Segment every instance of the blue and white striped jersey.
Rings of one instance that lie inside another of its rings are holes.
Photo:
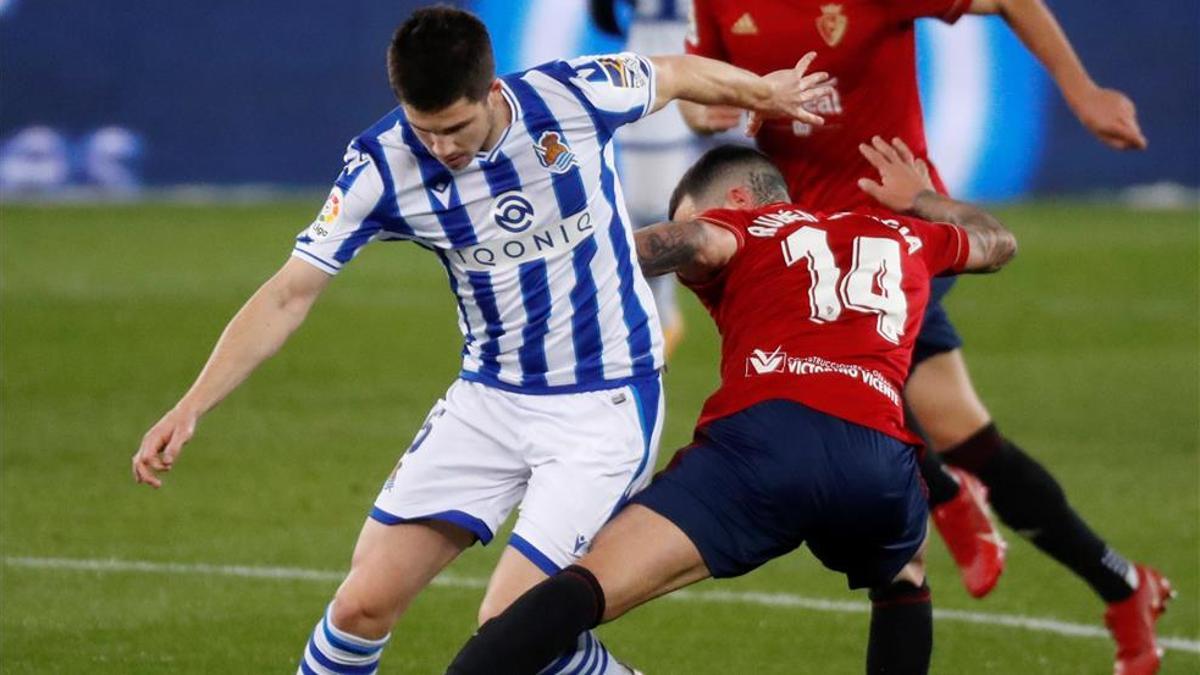
[[[440,257],[458,302],[459,325],[464,337],[462,378],[524,393],[561,393],[619,386],[629,380],[653,376],[663,364],[660,326],[651,293],[638,267],[629,220],[615,167],[611,140],[614,130],[649,113],[654,99],[655,75],[651,61],[630,52],[553,62],[501,78],[503,93],[513,112],[512,123],[492,150],[478,154],[466,168],[453,172],[435,159],[417,139],[399,107],[350,143],[343,168],[318,218],[297,237],[293,255],[334,275],[371,241],[412,240]]]

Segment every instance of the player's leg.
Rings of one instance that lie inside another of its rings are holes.
[[[435,521],[389,526],[368,519],[356,544],[350,573],[339,588],[334,599],[312,633],[300,662],[299,673],[370,673],[377,667],[393,624],[428,582],[475,540],[473,533],[448,523]]]
[[[1152,624],[1170,593],[1170,583],[1150,568],[1133,565],[1098,536],[1070,505],[1058,481],[1039,463],[1010,440],[1001,435],[988,416],[972,386],[961,352],[955,351],[928,358],[913,371],[906,388],[906,399],[934,448],[948,464],[976,476],[986,486],[992,505],[1002,521],[1085,581],[1110,607],[1107,619],[1118,645],[1119,661],[1157,661]],[[1143,580],[1147,580],[1150,589],[1140,592]]]
[[[944,448],[947,438],[961,438],[989,422],[988,412],[968,381],[946,381],[938,375],[943,363],[953,359],[962,359],[958,350],[962,342],[940,301],[953,286],[953,278],[934,279],[929,306],[914,348],[913,363],[905,392],[906,405],[910,424],[919,429],[931,449]],[[976,480],[963,472],[944,466],[936,452],[925,452],[921,461],[921,472],[928,489],[933,520],[959,568],[962,580],[971,596],[982,597],[993,589],[1004,569],[1005,544],[990,516],[986,500],[986,492]]]
[[[503,444],[516,442],[479,431],[493,426],[485,423],[502,414],[488,389],[460,381],[449,388],[445,400],[438,402],[381,491],[356,546],[350,572],[311,637],[301,660],[300,673],[374,672],[393,624],[434,576],[477,539],[486,544],[522,494],[526,469],[519,457],[505,450]],[[499,426],[496,433],[517,433]]]
[[[933,642],[933,621],[931,595],[925,574],[923,545],[921,551],[888,585],[872,588],[869,593],[872,606],[866,664],[868,674],[883,673],[899,675],[909,673],[928,673]]]
[[[915,449],[877,431],[827,416],[823,419],[813,416],[828,444],[827,458],[808,458],[809,471],[824,474],[822,515],[807,540],[812,553],[828,567],[846,574],[850,588],[868,588],[872,606],[866,662],[867,672],[912,675],[927,673],[932,649],[932,608],[929,588],[926,583],[923,554],[927,535],[929,511],[918,469]]]
[[[647,600],[715,573],[721,576],[736,576],[799,545],[798,536],[781,543],[777,530],[763,526],[777,512],[763,508],[756,486],[759,474],[746,454],[702,443],[681,451],[668,469],[601,531],[589,555],[536,587],[483,627],[459,654],[449,672],[459,675],[470,673],[533,673],[581,631],[613,618]],[[731,426],[730,436],[744,439],[758,421],[752,413],[742,413],[713,424]],[[768,430],[757,435],[781,439],[788,436]],[[786,480],[777,484],[790,487]]]
[[[616,389],[558,396],[519,396],[519,414],[531,473],[519,516],[508,547],[493,575],[480,612],[480,622],[485,622],[538,582],[572,564],[589,550],[594,536],[628,498],[647,484],[655,464],[664,406],[660,379],[656,377]],[[584,672],[626,674],[631,670],[613,657],[594,635],[585,634],[546,670],[546,674]]]
[[[708,571],[696,547],[678,527],[646,507],[631,503],[598,535],[592,551],[578,562],[532,588],[486,624],[468,641],[448,669],[448,674],[530,675],[541,671],[559,655],[601,622],[613,620],[636,605],[708,577]],[[591,663],[602,665],[602,654],[596,654]]]

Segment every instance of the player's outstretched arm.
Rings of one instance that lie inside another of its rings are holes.
[[[1042,0],[972,0],[970,14],[1000,14],[1023,43],[1047,69],[1070,107],[1082,124],[1100,140],[1111,147],[1118,149],[1143,149],[1147,147],[1147,141],[1138,124],[1135,106],[1129,98],[1117,90],[1100,87],[1091,78],[1053,14]]]
[[[701,220],[663,222],[635,231],[635,244],[641,268],[645,276],[657,276],[674,272],[687,281],[702,282],[714,276],[736,253],[738,246],[736,238],[729,230]]]
[[[858,186],[887,208],[929,221],[955,224],[967,232],[970,246],[969,254],[963,272],[996,272],[1015,256],[1017,248],[1015,236],[996,218],[982,209],[967,203],[957,201],[936,192],[924,161],[916,157],[901,139],[895,137],[890,145],[877,135],[867,144],[859,144],[860,153],[879,171],[880,180],[859,179]]]
[[[776,71],[761,77],[751,72],[717,60],[691,55],[656,56],[650,58],[655,67],[657,86],[653,111],[676,99],[706,105],[731,106],[752,111],[751,131],[755,131],[762,118],[783,117],[793,118],[808,124],[821,125],[825,121],[820,116],[804,109],[805,104],[829,93],[826,72],[806,73],[817,53],[810,52],[799,60],[794,68]]]
[[[252,296],[227,325],[202,371],[184,397],[147,432],[133,458],[133,475],[136,482],[161,487],[160,473],[170,471],[185,443],[190,440],[200,417],[219,403],[253,372],[256,367],[276,352],[303,321],[316,299],[328,284],[331,276],[296,258],[292,258]]]

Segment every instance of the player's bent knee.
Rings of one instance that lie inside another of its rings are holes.
[[[394,606],[388,606],[377,598],[370,598],[344,587],[335,595],[330,614],[333,625],[343,631],[359,637],[370,639],[378,639],[388,635],[402,608]]]

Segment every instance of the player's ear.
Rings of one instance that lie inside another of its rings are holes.
[[[726,207],[741,210],[748,210],[758,206],[750,189],[742,184],[729,189],[726,195]]]

